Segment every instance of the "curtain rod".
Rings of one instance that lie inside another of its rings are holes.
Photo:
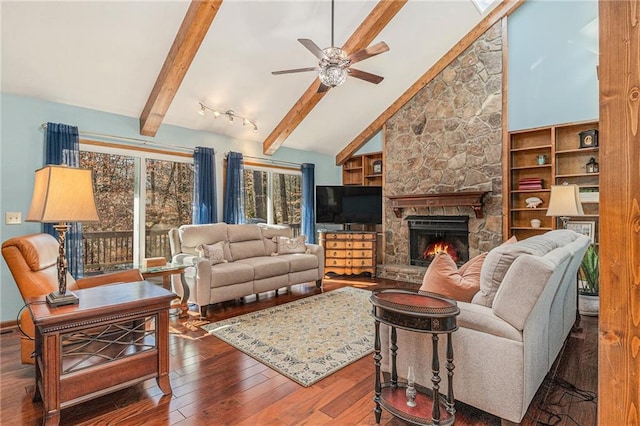
[[[273,159],[260,157],[249,156],[243,154],[243,159],[248,158],[246,159],[251,159],[260,161],[273,164],[292,165],[292,166],[301,167],[301,163],[290,162],[282,160]],[[230,152],[225,152],[224,156],[227,158],[229,153]]]
[[[137,138],[133,138],[120,136],[107,134],[92,132],[82,131],[78,130],[79,135],[89,136],[100,137],[108,139],[119,140],[129,142],[139,143],[145,145],[151,145],[159,147],[168,148],[184,151],[193,154],[194,150],[186,147],[156,142],[146,140]],[[40,127],[42,130],[46,130],[47,126],[47,123],[42,123]]]

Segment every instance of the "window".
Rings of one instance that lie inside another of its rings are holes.
[[[144,257],[160,257],[171,258],[168,234],[170,228],[191,223],[191,204],[193,193],[193,171],[191,158],[155,154],[148,152],[99,147],[82,143],[80,155],[80,167],[93,169],[96,201],[100,222],[83,224],[85,274],[89,275],[101,271],[130,267],[141,262]]]
[[[171,257],[168,235],[169,229],[185,224],[190,224],[192,220],[193,174],[192,164],[161,160],[146,159],[146,192],[145,225],[145,257],[164,257],[169,261]]]
[[[247,223],[289,224],[293,229],[296,236],[299,231],[301,220],[301,172],[287,169],[244,166],[244,198],[246,219]]]
[[[474,4],[481,14],[485,12],[495,1],[496,0],[472,0],[473,4]]]

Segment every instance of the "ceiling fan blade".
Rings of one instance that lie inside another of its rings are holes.
[[[330,88],[330,87],[325,85],[322,83],[321,82],[317,91],[317,93],[322,93],[327,92]]]
[[[317,46],[312,40],[308,39],[298,39],[298,41],[320,60],[325,59],[327,59],[327,57],[324,53],[322,49]]]
[[[358,78],[374,84],[380,83],[384,78],[380,76],[363,71],[351,68],[348,69],[348,74],[352,77]]]
[[[379,42],[379,43],[357,51],[348,56],[351,64],[353,64],[368,58],[385,52],[389,50],[389,46],[384,42]]]
[[[307,68],[290,69],[286,70],[274,71],[272,73],[273,75],[277,75],[284,74],[302,72],[311,71],[315,71],[319,70],[318,67],[305,67]]]

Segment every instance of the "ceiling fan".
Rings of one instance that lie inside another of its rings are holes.
[[[310,39],[298,39],[298,41],[320,60],[317,66],[277,71],[272,72],[273,75],[312,71],[319,71],[318,76],[321,82],[318,93],[325,92],[330,88],[338,86],[344,83],[347,76],[358,78],[371,83],[378,84],[383,80],[383,77],[356,69],[350,67],[354,64],[361,61],[389,50],[388,45],[384,42],[380,42],[368,47],[349,54],[340,48],[334,46],[334,0],[331,1],[331,47],[322,49]]]

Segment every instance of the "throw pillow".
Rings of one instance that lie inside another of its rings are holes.
[[[468,261],[457,270],[462,275],[476,275],[477,273],[478,286],[480,282],[480,275],[481,269],[487,255],[487,251],[474,257]]]
[[[275,242],[277,243],[277,254],[283,254],[306,253],[306,244],[305,246],[306,239],[306,235],[301,235],[297,237],[290,238],[283,236],[277,236],[273,237]]]
[[[484,254],[475,257],[464,265],[464,273],[458,270],[457,266],[449,254],[441,252],[436,254],[428,268],[423,279],[423,283],[420,290],[440,294],[454,299],[459,301],[470,302],[474,295],[480,289],[480,268],[484,258]]]
[[[203,257],[208,259],[212,265],[222,263],[226,263],[224,252],[224,241],[219,242],[212,245],[201,244],[196,247],[199,257]]]

